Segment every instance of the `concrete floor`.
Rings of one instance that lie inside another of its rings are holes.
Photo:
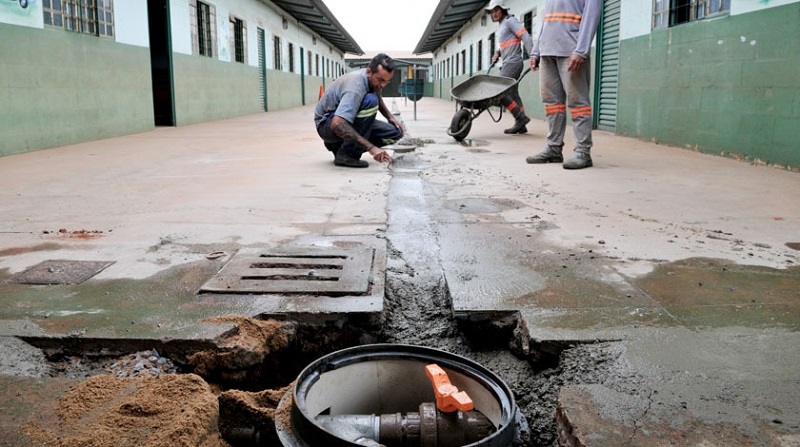
[[[614,341],[620,345],[617,382],[565,387],[558,402],[564,440],[579,445],[800,445],[800,174],[595,131],[594,168],[568,172],[559,165],[527,165],[523,159],[544,147],[545,123],[533,120],[526,135],[503,135],[509,116],[495,124],[486,112],[475,120],[467,140],[459,144],[445,134],[456,103],[426,98],[417,103],[387,97],[387,102],[398,110],[417,149],[397,155],[394,165],[376,163],[359,170],[335,167],[311,126],[312,106],[86,143],[0,158],[0,337],[7,342],[18,337],[61,338],[210,340],[230,327],[201,321],[214,315],[380,313],[388,248],[444,272],[456,315],[470,319],[501,312],[518,313],[524,348],[533,357],[579,343]],[[345,297],[198,295],[197,288],[242,250],[279,251],[290,247],[313,247],[318,250],[368,248],[375,252],[369,293]],[[113,263],[79,286],[17,285],[14,276],[42,261],[105,261]],[[2,366],[7,375],[26,375],[23,367],[7,360]]]

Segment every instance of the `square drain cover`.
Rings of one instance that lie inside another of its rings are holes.
[[[271,253],[238,253],[215,275],[202,286],[199,293],[256,294],[300,294],[323,295],[363,295],[369,292],[374,252],[373,248],[323,249],[311,248],[307,249],[282,250]]]
[[[115,262],[116,261],[85,261],[63,260],[46,260],[12,276],[11,283],[45,285],[56,285],[79,284],[94,276]]]

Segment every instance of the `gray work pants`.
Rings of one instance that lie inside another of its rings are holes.
[[[592,113],[590,97],[590,60],[586,59],[580,69],[572,72],[568,72],[569,57],[561,57],[543,56],[540,61],[540,92],[545,109],[549,129],[547,137],[548,151],[560,153],[563,149],[566,126],[567,108],[570,110],[576,141],[575,151],[589,153],[592,146]]]
[[[518,119],[525,116],[524,107],[523,103],[518,91],[518,84],[516,84],[511,88],[509,90],[506,96],[502,98],[501,103],[512,114],[515,119]],[[516,80],[522,72],[523,65],[522,60],[518,62],[504,62],[500,72],[500,76],[508,77]]]

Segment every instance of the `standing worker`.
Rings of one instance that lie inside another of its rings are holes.
[[[592,109],[590,99],[590,72],[589,51],[601,17],[602,0],[546,0],[544,11],[544,20],[530,60],[532,70],[541,69],[540,90],[548,124],[547,147],[540,153],[526,158],[527,163],[563,163],[563,169],[580,169],[593,166],[590,154],[592,143]],[[570,110],[576,141],[573,157],[565,162],[562,154],[566,124],[567,106]]]
[[[394,143],[403,136],[403,127],[386,106],[380,92],[392,79],[395,66],[393,61],[387,54],[379,53],[370,62],[367,68],[345,74],[336,79],[326,91],[316,106],[314,120],[316,128],[326,147],[334,156],[334,164],[338,166],[361,168],[369,166],[368,162],[360,159],[364,152],[369,152],[377,162],[392,162],[392,156],[380,147]],[[388,122],[376,120],[379,110]]]
[[[521,23],[513,16],[509,14],[509,8],[504,7],[504,0],[492,0],[486,8],[486,12],[491,15],[492,21],[500,23],[497,33],[499,41],[499,50],[492,55],[492,64],[496,63],[498,59],[502,58],[503,63],[500,74],[503,76],[515,79],[519,78],[523,68],[523,60],[521,44],[524,44],[529,53],[533,46],[531,35]],[[518,92],[518,84],[515,84],[502,100],[502,104],[515,118],[514,126],[504,130],[505,134],[522,134],[527,133],[526,124],[530,122],[530,118],[526,116],[523,104]]]

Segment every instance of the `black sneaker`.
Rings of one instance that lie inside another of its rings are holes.
[[[510,128],[504,130],[504,134],[523,134],[527,132],[526,124],[530,122],[530,118],[524,115],[522,118],[516,119],[514,125]]]
[[[540,153],[526,158],[526,162],[530,164],[560,163],[562,163],[564,159],[562,154],[560,153],[553,152],[549,150],[545,150]]]
[[[337,153],[335,157],[334,164],[338,166],[357,168],[365,168],[369,165],[367,161],[362,160],[353,158],[346,155]]]

